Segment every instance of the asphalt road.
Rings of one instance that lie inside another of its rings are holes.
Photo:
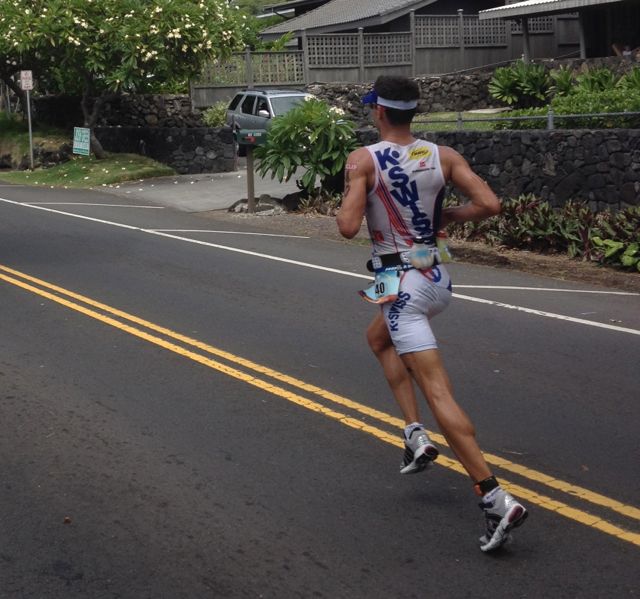
[[[457,301],[433,322],[458,398],[477,426],[479,441],[498,477],[529,506],[531,515],[507,548],[491,556],[477,549],[483,521],[469,483],[437,434],[442,456],[430,471],[408,478],[397,474],[402,453],[398,415],[362,333],[374,311],[355,294],[365,283],[366,247],[317,239],[267,235],[239,220],[237,227],[136,200],[98,193],[1,187],[0,198],[0,598],[357,598],[637,597],[640,538],[639,372],[640,356],[640,296],[461,263],[452,266]]]

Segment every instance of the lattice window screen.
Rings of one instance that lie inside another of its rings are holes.
[[[252,59],[253,79],[255,84],[274,84],[297,83],[304,81],[303,53],[299,51],[294,52],[274,52],[252,53]]]
[[[541,34],[554,33],[554,17],[536,17],[528,19],[529,34]],[[522,34],[523,29],[521,23],[517,21],[511,21],[511,34]]]
[[[458,16],[428,16],[416,15],[415,22],[416,45],[420,47],[459,47]]]
[[[315,67],[354,66],[358,64],[358,34],[334,34],[332,35],[320,35],[308,37],[308,55],[309,66]]]
[[[477,16],[464,16],[463,21],[464,43],[466,47],[503,46],[507,46],[507,31],[504,19],[493,19],[480,21]]]
[[[416,29],[416,47],[460,47],[459,30],[459,17],[452,15],[417,15],[415,23]],[[507,46],[507,29],[503,19],[495,19],[479,21],[477,15],[463,16],[463,28],[464,46],[469,47]]]
[[[411,33],[390,33],[388,34],[364,34],[364,61],[366,65],[390,65],[411,63],[412,58],[411,43]]]
[[[195,85],[208,85],[212,84],[221,85],[246,85],[246,69],[245,58],[243,54],[235,54],[222,64],[216,61],[209,63],[205,66],[201,75]]]

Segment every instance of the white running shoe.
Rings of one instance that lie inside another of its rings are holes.
[[[405,451],[403,461],[400,466],[400,474],[413,474],[423,471],[433,461],[438,457],[439,453],[437,449],[430,440],[426,431],[422,428],[415,428],[411,433],[408,439],[405,438]]]
[[[479,504],[484,512],[486,523],[486,534],[480,538],[480,549],[484,552],[492,551],[504,545],[509,539],[509,534],[512,528],[517,527],[523,524],[528,515],[527,510],[511,495],[498,486],[490,496],[488,501],[484,500]]]

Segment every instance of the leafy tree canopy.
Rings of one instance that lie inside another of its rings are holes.
[[[242,46],[246,18],[223,0],[0,0],[0,67],[4,73],[21,68],[31,68],[36,78],[52,91],[76,93],[90,88],[93,93],[109,91],[148,91],[161,82],[185,80],[199,72],[204,62],[222,57]]]
[[[0,0],[0,77],[19,93],[9,76],[21,69],[31,69],[41,88],[55,93],[81,94],[85,126],[93,128],[101,108],[108,94],[125,91],[142,93],[187,80],[200,72],[204,63],[222,58],[243,45],[246,17],[224,0]],[[98,158],[104,154],[98,140],[92,134],[92,146]]]

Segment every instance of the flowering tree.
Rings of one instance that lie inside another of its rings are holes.
[[[111,94],[123,92],[143,92],[155,89],[161,84],[187,80],[200,72],[205,62],[220,58],[241,47],[245,29],[244,17],[224,0],[0,0],[0,77],[15,91],[19,91],[9,78],[20,69],[31,69],[41,88],[56,92],[80,95],[85,127],[94,128],[102,106]],[[102,148],[92,131],[92,147],[97,157],[104,155]]]

